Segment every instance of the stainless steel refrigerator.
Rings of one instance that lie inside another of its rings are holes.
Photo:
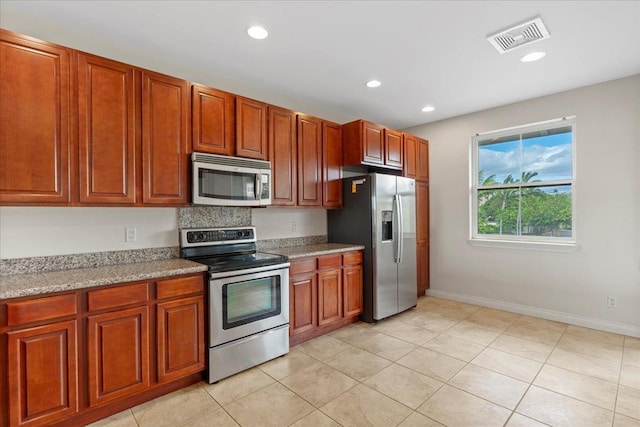
[[[415,306],[417,301],[416,236],[415,183],[414,179],[376,173],[343,179],[343,209],[328,210],[328,238],[330,242],[360,244],[364,245],[363,306],[362,321],[373,322],[393,315]]]

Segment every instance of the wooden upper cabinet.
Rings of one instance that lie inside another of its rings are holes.
[[[298,206],[322,206],[322,121],[314,117],[299,114],[297,118],[298,173]]]
[[[323,195],[322,206],[328,208],[342,208],[342,130],[341,125],[334,123],[323,121],[322,126],[322,144],[323,152],[322,161],[323,183]]]
[[[77,60],[78,121],[79,185],[79,203],[115,203],[132,204],[136,202],[136,166],[139,161],[139,147],[136,140],[136,126],[137,122],[136,103],[137,74],[133,66],[101,58],[78,53]]]
[[[384,132],[385,140],[385,159],[384,164],[387,166],[393,166],[402,169],[403,163],[403,156],[402,133],[391,129],[385,128]]]
[[[70,200],[70,170],[71,136],[70,129],[70,50],[0,29],[0,119],[0,204],[32,204],[36,203],[67,204]]]
[[[393,169],[402,169],[403,147],[401,133],[392,129],[363,120],[358,120],[342,126],[343,136],[343,160],[345,166],[360,165],[364,165],[382,167]]]
[[[235,95],[208,87],[194,84],[192,88],[192,151],[232,156],[235,154]]]
[[[297,160],[296,113],[290,110],[274,106],[268,106],[268,113],[269,130],[268,147],[269,157],[272,167],[272,205],[277,206],[295,206],[297,202]]]
[[[403,175],[410,178],[416,178],[417,174],[418,154],[417,150],[418,142],[418,138],[412,135],[408,134],[403,134],[404,152]]]
[[[417,171],[416,180],[428,181],[429,177],[429,145],[428,140],[418,139],[417,152]]]
[[[188,173],[190,146],[189,137],[189,87],[187,81],[144,70],[142,74],[142,123],[143,203],[162,205],[183,205],[188,203]]]
[[[236,156],[245,157],[263,160],[268,160],[267,114],[267,104],[251,99],[238,96],[236,98]]]
[[[429,151],[428,141],[409,134],[403,134],[404,152],[404,167],[403,171],[405,177],[409,177],[421,181],[428,181],[429,173]]]

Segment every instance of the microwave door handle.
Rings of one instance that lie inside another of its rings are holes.
[[[259,172],[255,174],[255,181],[256,189],[254,193],[255,193],[255,199],[257,200],[261,200],[262,190],[262,182],[261,175],[263,175]]]

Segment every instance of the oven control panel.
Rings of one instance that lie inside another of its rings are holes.
[[[182,247],[211,245],[237,243],[248,243],[256,241],[255,227],[235,227],[233,228],[209,228],[185,229],[181,230],[180,238]]]

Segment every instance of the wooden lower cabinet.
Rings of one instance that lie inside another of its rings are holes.
[[[317,326],[317,275],[313,272],[311,273],[294,275],[290,276],[290,335],[297,335],[315,329]]]
[[[204,317],[204,296],[198,296],[159,303],[157,307],[157,361],[158,381],[165,382],[193,373],[201,371],[205,368]]]
[[[69,418],[79,411],[78,390],[78,340],[76,319],[13,331],[7,333],[8,351],[8,421],[9,425],[31,426],[46,425]]]
[[[87,319],[87,340],[89,405],[94,406],[138,392],[143,391],[149,387],[150,383],[149,361],[150,363],[149,345],[150,329],[148,307],[144,306],[130,309],[114,311],[92,316]]]
[[[343,254],[336,254],[314,257],[303,258],[291,261],[289,286],[290,292],[290,345],[295,345],[357,321],[358,315],[362,310],[362,252],[357,251]]]
[[[318,272],[318,325],[323,326],[339,320],[343,318],[342,295],[342,272],[340,268],[328,270]]]
[[[81,290],[55,295],[0,301],[0,426],[83,425],[201,380],[205,365],[204,275],[200,273],[159,280]]]

